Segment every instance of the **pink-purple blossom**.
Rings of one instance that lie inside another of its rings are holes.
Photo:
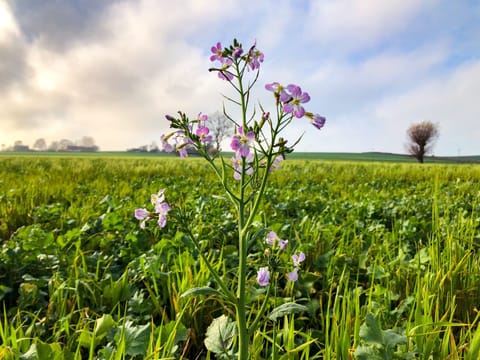
[[[223,57],[223,51],[222,46],[220,42],[216,42],[218,43],[216,45],[211,47],[211,52],[213,53],[210,57],[210,61],[212,61],[212,62],[217,60],[221,62],[223,62],[224,58]]]
[[[321,129],[325,125],[326,119],[326,118],[318,114],[314,114],[310,112],[306,112],[304,116],[308,117],[313,126],[317,128],[317,129]]]
[[[169,153],[174,151],[174,147],[169,143],[168,142],[168,137],[166,137],[163,133],[160,137],[161,145],[162,150],[165,152]]]
[[[292,271],[287,274],[288,279],[294,282],[298,280],[298,269],[297,267]]]
[[[202,127],[198,127],[196,131],[196,135],[198,136],[201,143],[208,143],[212,141],[212,137],[213,136],[209,135],[209,128],[205,126],[200,126]]]
[[[265,86],[266,90],[271,91],[275,94],[275,95],[282,103],[288,101],[292,98],[291,97],[287,92],[285,87],[279,83],[277,82],[272,82],[274,83],[266,84]]]
[[[292,113],[295,117],[300,118],[305,115],[305,110],[301,104],[308,102],[310,100],[310,96],[307,92],[303,92],[299,86],[292,84],[286,86],[290,96],[291,97],[289,101],[284,103],[283,107],[283,111],[287,113]]]
[[[278,245],[278,246],[281,250],[285,250],[288,244],[288,240],[281,239],[274,231],[270,231],[266,236],[266,240],[265,241],[266,243],[274,248]]]
[[[260,67],[260,62],[261,64],[264,60],[264,55],[261,51],[256,48],[256,42],[255,40],[254,44],[249,51],[247,59],[247,62],[250,69],[251,70],[259,69]]]
[[[185,135],[184,131],[180,130],[176,132],[175,141],[176,143],[175,148],[178,152],[181,158],[185,158],[188,156],[187,147],[191,142]]]
[[[298,267],[306,258],[305,254],[302,252],[301,251],[298,255],[296,254],[292,255],[292,259],[294,266],[294,267]]]
[[[134,215],[137,220],[143,220],[140,224],[141,229],[145,228],[146,221],[151,215],[151,213],[144,208],[139,208],[134,211]]]
[[[241,157],[237,152],[234,157],[231,158],[232,162],[232,165],[234,169],[234,173],[233,176],[235,180],[241,180],[242,171],[244,171],[246,176],[247,175],[252,175],[254,171],[252,164],[254,160],[254,156],[253,153],[249,153],[246,157]],[[245,168],[243,168],[243,160],[245,163]]]
[[[284,159],[283,155],[280,155],[276,156],[270,167],[270,172],[272,172],[280,166],[280,163],[284,161]]]
[[[158,215],[158,226],[162,228],[166,226],[167,220],[167,215],[170,210],[169,204],[165,201],[164,190],[162,189],[156,194],[152,194],[150,198],[151,203],[154,207],[154,211],[153,213],[144,208],[139,208],[134,210],[134,215],[137,220],[142,220],[140,226],[142,229],[145,228],[146,222],[151,219],[156,215]]]
[[[235,47],[233,51],[232,56],[234,59],[238,59],[243,53],[243,49],[239,46],[237,47]]]
[[[211,48],[212,55],[210,57],[210,61],[219,61],[221,64],[221,69],[218,70],[218,77],[222,79],[222,80],[226,80],[230,81],[234,78],[233,74],[228,71],[228,68],[233,64],[232,60],[228,58],[223,56],[223,50],[222,46],[220,42],[217,42],[217,44]]]
[[[257,273],[257,281],[260,286],[266,286],[269,284],[270,278],[270,273],[267,267],[260,267]]]
[[[253,131],[249,131],[245,134],[244,127],[239,127],[236,134],[233,137],[231,143],[231,148],[239,155],[245,157],[250,153],[250,147],[255,139],[255,135]]]
[[[205,122],[208,121],[208,115],[204,114],[201,113],[201,111],[198,115],[198,122],[200,126],[204,126]]]

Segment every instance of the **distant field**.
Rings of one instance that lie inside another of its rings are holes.
[[[404,154],[400,154],[376,152],[352,153],[344,152],[295,152],[288,155],[288,159],[309,160],[353,161],[394,162],[416,162],[416,160],[410,156]],[[157,153],[116,152],[94,152],[90,153],[82,152],[80,153],[68,152],[2,152],[0,156],[35,156],[72,157],[112,157],[135,158],[177,157],[175,154]],[[473,156],[430,157],[425,158],[425,163],[480,163],[480,154]],[[225,151],[224,156],[227,157],[231,156],[231,153]]]

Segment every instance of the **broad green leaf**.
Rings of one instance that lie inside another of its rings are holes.
[[[233,341],[236,335],[236,324],[232,321],[225,315],[223,315],[213,320],[209,327],[207,328],[206,337],[204,343],[206,347],[209,351],[218,355],[221,354],[228,354],[230,349],[233,345]]]
[[[383,332],[386,346],[390,348],[394,348],[398,345],[407,343],[407,336],[396,333],[394,330],[388,329],[384,331]]]
[[[308,311],[308,307],[293,302],[289,302],[281,305],[272,310],[272,311],[268,317],[271,321],[276,321],[277,318],[294,313],[297,313],[304,312]]]
[[[125,353],[128,355],[135,356],[140,355],[144,356],[146,354],[150,337],[151,324],[139,325],[133,325],[132,321],[127,321],[124,328],[122,332],[119,332],[115,338],[117,345],[123,340],[119,337],[123,334],[125,343]]]
[[[357,347],[354,353],[356,359],[361,360],[385,360],[383,356],[381,356],[377,349],[367,346],[361,346]]]
[[[63,352],[59,343],[48,344],[40,342],[38,342],[37,345],[37,351],[38,359],[60,360],[63,360]]]
[[[110,314],[104,314],[104,315],[96,320],[95,325],[95,335],[97,336],[101,336],[108,332],[108,331],[116,326],[116,322],[115,322]]]
[[[360,338],[368,344],[376,344],[384,347],[385,343],[382,331],[375,316],[370,313],[366,315],[365,323],[361,325],[359,334]]]

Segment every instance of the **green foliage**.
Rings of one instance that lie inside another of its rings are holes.
[[[204,342],[207,350],[217,355],[218,359],[227,359],[234,358],[234,354],[232,354],[232,347],[236,332],[236,326],[234,322],[225,315],[221,315],[220,317],[214,319],[207,329],[205,340]]]
[[[40,353],[50,358],[119,359],[123,358],[180,359],[209,358],[204,342],[210,323],[223,314],[233,314],[229,300],[218,296],[218,286],[193,246],[179,229],[167,226],[161,234],[153,226],[145,231],[140,229],[132,211],[161,188],[169,188],[169,201],[195,210],[182,214],[200,236],[205,256],[218,260],[218,272],[234,288],[232,272],[238,264],[235,242],[236,224],[225,199],[211,196],[217,191],[214,178],[200,161],[162,158],[123,158],[1,157],[0,165],[0,356],[7,359],[38,358]],[[266,225],[308,255],[298,281],[294,286],[280,278],[264,311],[274,317],[261,323],[250,349],[254,358],[343,359],[364,354],[396,358],[456,358],[477,359],[480,347],[478,304],[480,300],[480,166],[362,163],[337,163],[287,159],[272,176],[272,186],[268,191],[269,204],[262,204],[259,215],[252,224],[249,251],[254,259],[261,257],[265,249],[262,240]],[[264,290],[255,288],[248,295],[248,305],[254,318],[265,295]],[[247,269],[248,281],[255,283],[254,267]],[[293,298],[302,299],[300,307],[289,305]]]

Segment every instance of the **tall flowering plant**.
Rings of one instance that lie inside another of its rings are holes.
[[[293,149],[295,145],[287,146],[287,142],[279,135],[292,122],[302,118],[309,120],[315,128],[320,129],[325,125],[325,117],[306,110],[305,106],[310,100],[309,94],[296,84],[284,85],[278,82],[267,83],[264,88],[272,93],[274,101],[274,112],[267,112],[260,106],[260,112],[250,109],[250,94],[259,77],[259,71],[265,57],[255,44],[245,50],[236,39],[226,48],[219,42],[211,48],[210,60],[215,64],[209,71],[217,74],[219,78],[234,88],[238,98],[226,98],[240,109],[240,119],[234,119],[225,111],[227,118],[235,124],[235,133],[229,143],[234,156],[226,160],[222,153],[210,151],[212,141],[207,116],[201,113],[192,119],[181,111],[177,116],[165,115],[173,132],[161,136],[162,149],[167,152],[178,151],[182,158],[188,156],[188,149],[193,148],[207,161],[216,175],[236,213],[238,238],[238,265],[235,282],[226,282],[215,266],[200,247],[200,241],[188,225],[179,221],[180,225],[195,245],[219,287],[218,292],[235,307],[235,321],[224,317],[215,320],[207,331],[206,347],[219,354],[218,346],[212,344],[209,334],[214,338],[215,327],[228,328],[231,341],[226,341],[231,355],[236,354],[239,359],[247,359],[250,341],[267,309],[268,298],[278,278],[282,277],[291,282],[297,281],[302,262],[307,258],[303,252],[290,250],[291,257],[287,256],[288,242],[266,227],[265,236],[260,239],[257,232],[252,231],[252,225],[264,198],[270,175]],[[170,208],[166,200],[167,190],[160,190],[159,194],[153,194],[151,200],[154,209],[151,211],[145,208],[137,209],[135,215],[143,228],[149,219],[156,219],[159,227],[166,226]],[[253,310],[247,303],[248,286],[266,287],[263,303]],[[253,242],[262,242],[265,249],[262,259],[253,262],[248,255]],[[194,288],[189,293],[196,293]],[[234,327],[228,325],[235,322]]]

